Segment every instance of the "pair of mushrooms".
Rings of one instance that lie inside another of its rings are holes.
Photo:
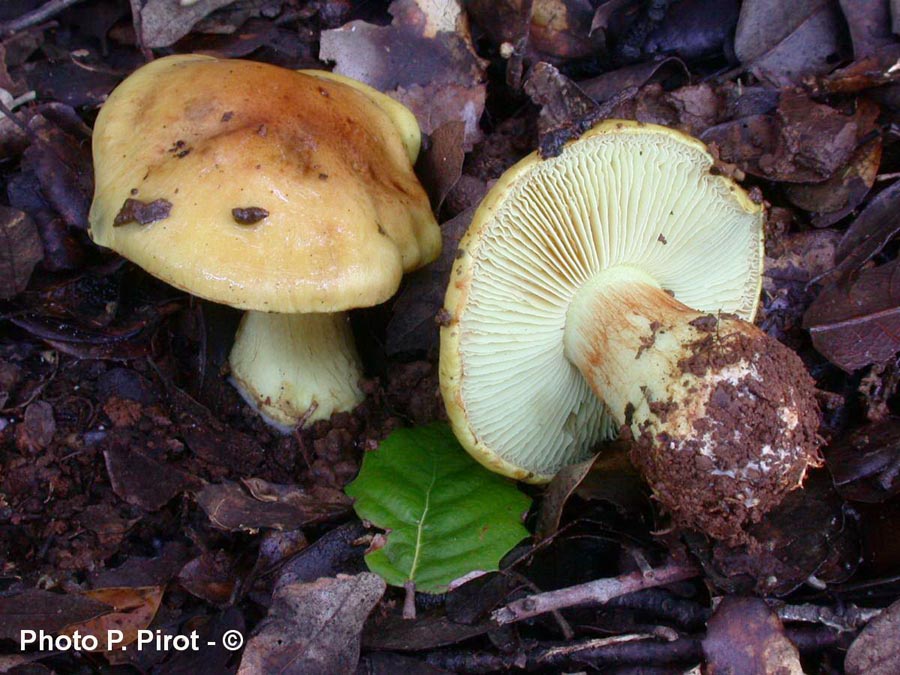
[[[441,338],[441,386],[451,423],[463,446],[488,468],[518,479],[545,483],[563,466],[590,456],[598,441],[621,432],[634,436],[633,457],[659,498],[682,523],[731,540],[801,482],[808,466],[817,462],[817,416],[811,381],[795,354],[748,323],[756,311],[761,276],[763,212],[729,179],[711,174],[712,159],[701,143],[664,127],[605,121],[546,161],[531,155],[504,174],[485,199],[460,247],[445,302],[450,316]],[[361,400],[359,363],[344,310],[381,303],[395,292],[403,272],[431,262],[440,251],[440,232],[411,166],[419,150],[419,126],[406,108],[363,84],[319,70],[294,72],[255,62],[173,55],[142,67],[112,93],[97,118],[94,135],[96,190],[90,216],[91,236],[170,284],[207,299],[247,310],[230,357],[233,380],[243,396],[271,422],[283,428],[352,408]]]

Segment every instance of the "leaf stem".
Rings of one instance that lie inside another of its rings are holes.
[[[416,586],[414,581],[409,580],[404,583],[405,595],[402,615],[404,619],[410,620],[414,620],[416,617],[415,592]]]

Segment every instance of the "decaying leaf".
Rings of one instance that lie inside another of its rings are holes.
[[[136,448],[129,447],[120,439],[113,438],[103,453],[112,486],[117,495],[126,502],[140,507],[148,511],[156,511],[177,495],[192,489],[198,489],[201,483],[199,479],[175,467],[157,461]]]
[[[45,401],[35,401],[27,406],[24,416],[23,423],[19,428],[22,432],[21,437],[24,443],[33,451],[39,451],[50,445],[56,432],[56,424],[54,416],[53,407]]]
[[[474,208],[470,208],[442,225],[443,249],[438,260],[408,276],[401,291],[394,302],[391,318],[386,330],[387,350],[390,355],[408,351],[420,351],[427,352],[437,346],[439,335],[439,312],[443,305],[445,293],[453,263],[456,259],[458,242],[467,229],[474,213]]]
[[[881,266],[864,270],[855,278],[838,280],[825,288],[804,315],[804,327],[809,330],[815,348],[832,363],[849,372],[868,365],[885,361],[900,350],[900,260],[896,259]]]
[[[0,300],[10,299],[26,288],[35,265],[42,260],[44,253],[40,237],[33,221],[26,213],[12,208],[0,205]]]
[[[388,7],[395,21],[389,26],[377,26],[361,21],[353,21],[337,29],[322,32],[319,59],[336,62],[335,71],[366,83],[402,102],[415,113],[423,133],[430,134],[447,122],[462,121],[465,125],[465,148],[470,149],[481,137],[479,122],[485,104],[484,64],[474,51],[459,0],[437,3],[420,0],[396,0]]]
[[[817,227],[826,227],[836,222],[848,214],[862,202],[875,182],[882,155],[882,142],[879,137],[859,146],[850,157],[846,167],[840,169],[830,178],[823,183],[790,185],[785,186],[785,192],[792,203],[815,214],[813,221]]]
[[[110,604],[101,599],[85,595],[61,594],[35,589],[31,589],[23,592],[0,596],[0,638],[19,641],[22,630],[44,631],[54,633],[74,622],[83,622],[105,614],[113,610]]]
[[[578,137],[588,129],[603,116],[604,110],[575,83],[563,75],[553,66],[542,61],[533,67],[524,86],[525,91],[534,102],[541,107],[538,123],[540,152],[543,157],[553,157],[559,154],[566,142]]]
[[[900,631],[900,601],[897,601],[869,623],[851,645],[847,652],[844,664],[847,675],[894,675],[900,671],[900,640],[896,639]]]
[[[355,576],[339,575],[335,578],[322,578],[314,582],[279,585],[274,593],[273,602],[268,614],[246,646],[238,673],[242,675],[254,675],[258,673],[280,673],[284,675],[339,675],[355,673],[360,651],[360,638],[364,621],[385,591],[385,583],[376,574],[362,573]]]
[[[715,145],[721,159],[736,165],[745,172],[772,180],[796,183],[820,183],[848,165],[859,142],[874,126],[877,111],[870,106],[862,106],[850,117],[827,105],[817,103],[801,92],[782,89],[775,114],[754,114],[709,128],[699,136],[707,143]]]
[[[689,78],[689,72],[685,63],[678,58],[670,57],[666,57],[652,61],[630,65],[578,82],[579,88],[599,104],[611,99],[625,89],[633,87],[639,87],[652,82],[660,82],[666,80],[678,82],[687,82]]]
[[[227,605],[231,599],[238,581],[237,575],[234,569],[234,562],[224,551],[217,550],[206,552],[186,564],[178,574],[178,582],[191,594],[214,605],[221,606]]]
[[[871,200],[847,230],[835,253],[835,260],[837,264],[828,276],[832,278],[841,277],[858,270],[880,252],[900,231],[900,222],[897,217],[897,211],[900,206],[900,180],[882,191]]]
[[[42,195],[69,226],[86,230],[88,212],[93,190],[93,177],[90,144],[91,132],[72,108],[59,103],[48,103],[41,106],[28,122],[28,126],[33,135],[32,144],[24,151],[23,168],[38,178]]]
[[[894,43],[889,43],[876,48],[872,53],[855,61],[850,64],[816,80],[815,85],[816,92],[827,93],[856,93],[897,82],[900,78],[900,69],[895,67],[900,53],[900,44]],[[893,87],[886,87],[872,93],[890,94]]]
[[[192,27],[199,21],[217,9],[232,4],[235,0],[195,0],[191,2],[180,2],[176,0],[147,0],[140,10],[139,30],[144,46],[151,48],[168,47],[189,33]]]
[[[842,18],[839,10],[831,0],[798,0],[787,3],[777,0],[745,0],[742,5],[735,37],[735,52],[741,62],[758,77],[780,87],[786,87],[800,82],[805,76],[825,73],[832,69],[833,56],[839,51]]]
[[[434,211],[439,212],[445,198],[461,176],[465,155],[463,148],[465,133],[465,124],[461,121],[450,121],[440,126],[431,134],[429,147],[420,154],[417,166],[417,172],[423,185],[428,193]]]
[[[894,418],[880,423],[867,425],[845,437],[832,442],[827,449],[826,460],[837,490],[845,499],[871,503],[882,503],[900,493],[900,423]]]
[[[703,648],[706,659],[705,673],[709,675],[722,675],[738,673],[778,673],[782,675],[803,675],[798,650],[785,635],[784,627],[776,615],[762,599],[752,598],[726,597],[720,603],[708,624],[708,632],[703,642]]]
[[[69,624],[60,632],[70,636],[77,631],[82,635],[94,635],[98,641],[98,651],[109,651],[108,646],[116,648],[129,645],[137,640],[139,631],[147,628],[155,617],[164,593],[164,587],[153,586],[134,588],[104,588],[84,592],[84,596],[104,603],[113,607],[113,611],[100,617],[77,623]],[[122,631],[122,640],[116,644],[110,645],[109,637],[112,630]]]
[[[665,17],[648,36],[643,46],[643,54],[674,54],[686,60],[695,60],[722,53],[723,50],[730,50],[730,43],[738,20],[740,4],[737,0],[683,0],[670,4]]]
[[[564,509],[572,496],[576,496],[585,502],[602,501],[612,504],[632,518],[644,511],[649,503],[645,484],[628,457],[630,443],[622,441],[609,441],[593,459],[563,468],[550,483],[540,504],[535,531],[536,539],[540,541],[553,536],[559,528]]]
[[[334,576],[339,573],[354,574],[365,570],[363,555],[365,548],[360,540],[367,532],[359,521],[355,520],[331,530],[310,546],[300,551],[284,564],[276,585],[312,582],[321,577]]]
[[[840,7],[848,25],[853,46],[854,58],[858,60],[871,55],[880,47],[892,43],[896,40],[891,33],[889,4],[884,0],[840,0]]]
[[[307,525],[332,519],[348,513],[351,503],[340,491],[330,488],[316,486],[307,491],[297,486],[272,484],[257,478],[243,480],[249,490],[249,494],[237,483],[208,484],[197,494],[197,501],[209,517],[213,525],[224,530],[254,530],[263,527],[285,530],[291,530]]]
[[[563,510],[568,500],[590,471],[597,457],[565,467],[558,472],[549,485],[540,506],[535,532],[535,536],[540,540],[553,536],[558,529]]]
[[[509,481],[483,468],[463,450],[447,425],[437,423],[428,426],[394,431],[376,450],[366,454],[359,476],[345,491],[357,500],[353,506],[360,517],[387,531],[384,545],[367,553],[366,560],[370,569],[379,574],[391,585],[401,586],[413,581],[417,590],[429,593],[445,592],[454,581],[474,573],[497,570],[501,557],[529,533],[521,523],[531,501]]]

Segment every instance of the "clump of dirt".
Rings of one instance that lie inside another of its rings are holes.
[[[697,406],[652,406],[631,452],[633,462],[641,469],[661,503],[668,508],[679,525],[700,529],[713,537],[735,543],[745,543],[750,539],[746,529],[781,502],[785,495],[802,484],[808,468],[819,465],[818,411],[813,383],[797,354],[757,330],[732,332],[724,337],[711,332],[690,346],[691,354],[678,362],[682,372],[699,378],[692,385],[705,413],[692,420],[679,420],[683,415],[696,415]],[[687,435],[674,432],[678,427],[691,429]]]

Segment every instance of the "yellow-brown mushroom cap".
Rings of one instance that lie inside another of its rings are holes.
[[[241,308],[285,313],[337,311],[381,303],[395,292],[403,273],[432,261],[440,251],[440,234],[426,195],[412,171],[411,156],[417,145],[409,119],[379,101],[380,94],[364,86],[249,61],[217,59],[199,54],[161,58],[137,70],[112,93],[100,111],[94,131],[95,193],[90,215],[91,237],[167,282],[200,297]]]

